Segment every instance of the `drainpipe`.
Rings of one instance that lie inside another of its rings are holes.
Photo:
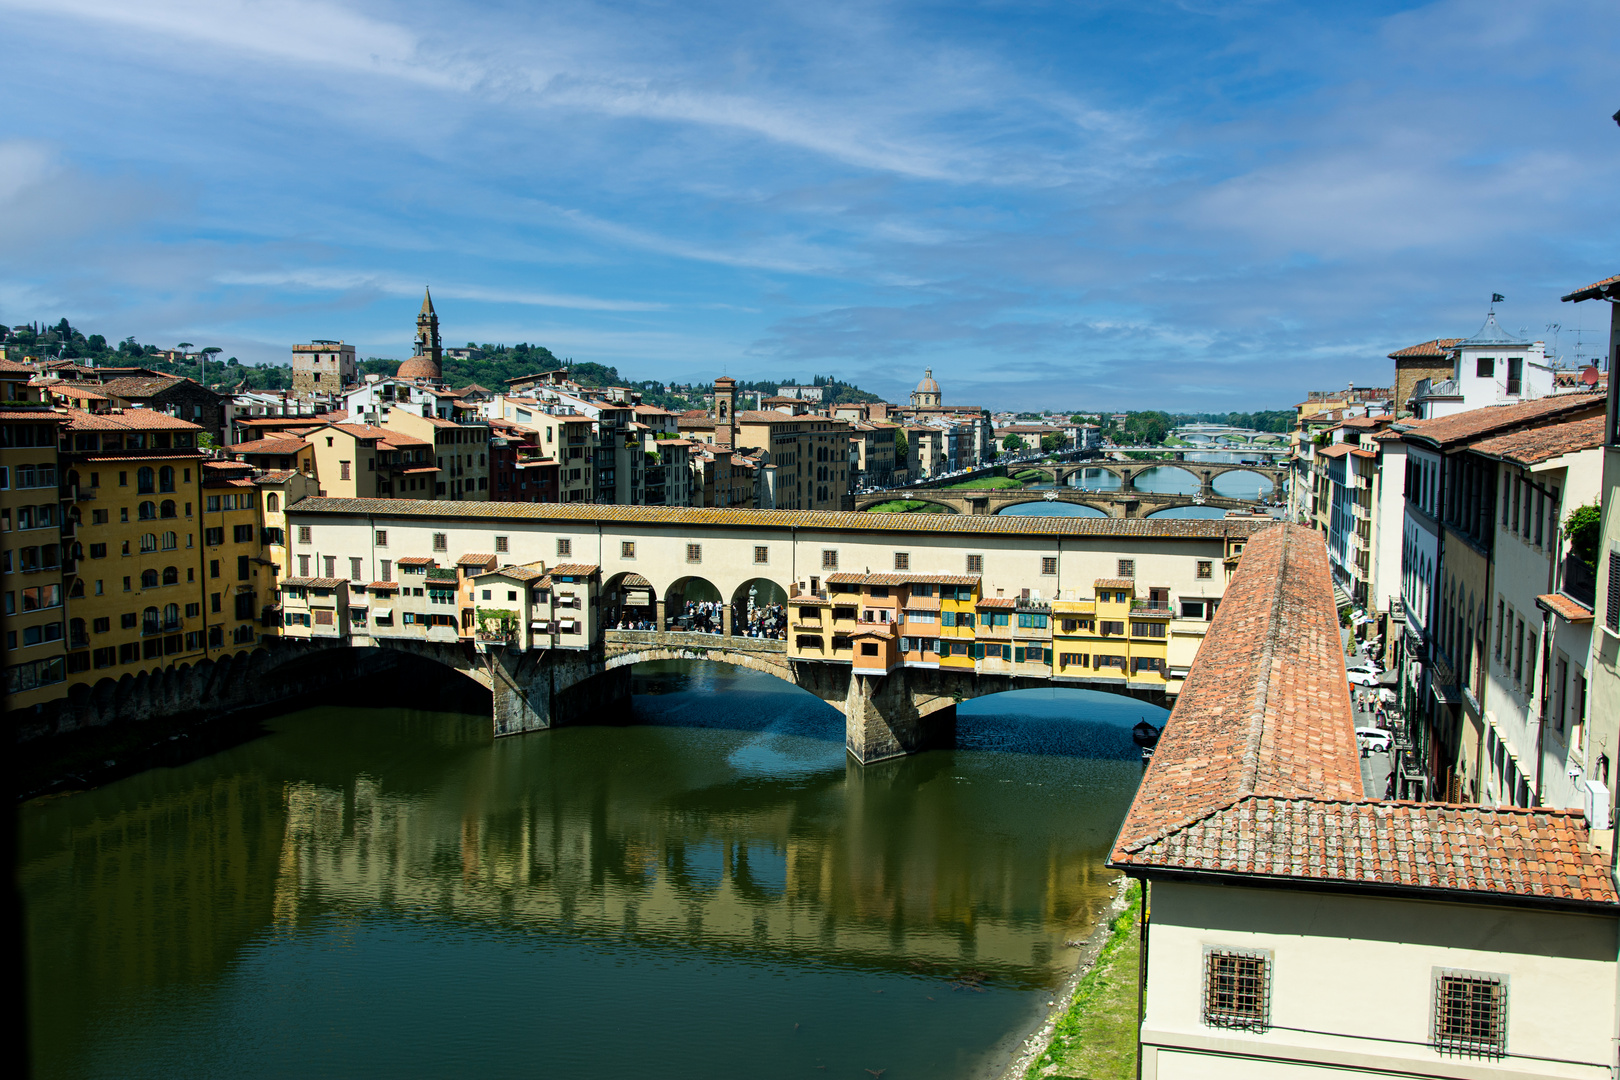
[[[1143,1071],[1143,1053],[1141,1043],[1141,1031],[1145,1018],[1145,1000],[1147,983],[1149,890],[1148,880],[1145,875],[1140,879],[1141,889],[1141,904],[1139,912],[1139,960],[1138,983],[1138,1014],[1136,1030],[1136,1079],[1141,1080]]]

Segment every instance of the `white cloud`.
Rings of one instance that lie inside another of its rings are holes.
[[[429,284],[442,297],[490,303],[610,312],[668,311],[670,305],[658,302],[619,300],[518,289],[508,289],[453,282],[448,284],[412,283],[390,274],[335,270],[301,269],[302,270],[220,273],[216,279],[220,284],[238,286],[259,286],[333,292],[366,291],[399,296],[416,296]]]

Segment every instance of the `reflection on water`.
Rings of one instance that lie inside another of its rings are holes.
[[[612,726],[582,727],[493,742],[483,718],[326,708],[283,718],[268,737],[205,760],[23,808],[20,874],[27,910],[34,1048],[39,1076],[397,1076],[700,1077],[885,1072],[885,1077],[973,1077],[997,1068],[1076,957],[1064,942],[1083,937],[1108,893],[1102,862],[1141,771],[1126,729],[1142,715],[1161,723],[1162,711],[1104,695],[1036,690],[965,704],[958,710],[962,746],[863,770],[846,762],[840,717],[816,699],[763,675],[706,664],[639,667],[633,715]]]

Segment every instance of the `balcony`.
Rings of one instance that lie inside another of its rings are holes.
[[[1560,592],[1582,604],[1589,609],[1595,610],[1595,588],[1596,580],[1594,571],[1578,558],[1571,554],[1564,558],[1560,575]]]

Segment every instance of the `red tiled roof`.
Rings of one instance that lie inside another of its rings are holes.
[[[1562,297],[1562,301],[1579,301],[1590,299],[1613,297],[1620,294],[1620,275],[1616,275],[1594,283]]]
[[[1525,466],[1539,464],[1561,455],[1599,447],[1604,443],[1604,416],[1595,415],[1585,419],[1533,428],[1487,439],[1473,445],[1471,450]]]
[[[976,601],[975,606],[982,608],[1005,608],[1010,609],[1015,607],[1015,601],[1009,598],[999,598],[983,597]]]
[[[567,576],[586,577],[596,574],[600,568],[594,564],[578,564],[566,563],[553,566],[549,572],[549,576]]]
[[[1594,620],[1594,611],[1580,602],[1566,595],[1556,593],[1540,595],[1536,599],[1538,606],[1571,623],[1580,624],[1589,623]]]
[[[1251,538],[1159,741],[1150,766],[1120,832],[1114,859],[1131,863],[1135,851],[1246,794],[1291,797],[1359,798],[1363,789],[1325,545],[1321,535],[1292,524],[1279,524]]]
[[[1620,901],[1608,873],[1606,859],[1592,848],[1581,811],[1277,797],[1249,794],[1174,831],[1137,847],[1123,862],[1144,862],[1167,869],[1359,884],[1363,886],[1444,891],[1611,905]]]
[[[272,454],[293,455],[310,445],[305,439],[264,438],[243,443],[232,444],[226,449],[232,453],[257,455],[262,454]]]
[[[393,591],[398,591],[400,585],[396,582],[388,581],[375,581],[365,587],[374,592]]]
[[[154,430],[203,431],[202,426],[150,409],[129,409],[119,412],[94,414],[70,408],[63,411],[69,428],[73,431],[147,431]]]
[[[1448,355],[1448,351],[1459,344],[1464,338],[1450,338],[1446,339],[1435,339],[1387,354],[1390,359],[1423,358],[1443,358]]]
[[[108,400],[107,395],[90,388],[93,384],[87,384],[80,382],[51,382],[37,384],[48,393],[69,397],[88,400]]]
[[[848,572],[837,572],[825,578],[827,584],[860,584],[880,586],[900,586],[917,583],[931,584],[976,585],[981,580],[978,576],[913,573],[887,573],[871,574]]]
[[[424,557],[405,557],[397,560],[397,565],[402,566],[433,566],[437,564],[435,559]]]
[[[1126,578],[1099,578],[1094,581],[1094,588],[1117,589],[1131,589],[1135,587],[1135,580]]]
[[[1551,903],[1614,906],[1620,899],[1578,811],[1385,802],[1364,798],[1325,545],[1320,534],[1286,523],[1253,537],[1184,685],[1114,846],[1108,865],[1129,871],[1209,874],[1389,890],[1410,890]]]
[[[34,409],[0,409],[0,419],[11,421],[23,420],[48,421],[54,423],[65,420],[64,413],[46,408]]]
[[[200,389],[205,389],[193,380],[184,377],[166,376],[147,377],[133,376],[106,380],[100,384],[107,394],[127,399],[136,399],[153,397],[177,386],[188,383]]]
[[[1573,393],[1550,396],[1515,404],[1488,406],[1434,419],[1400,423],[1395,426],[1408,440],[1419,439],[1442,447],[1536,423],[1540,420],[1544,425],[1556,419],[1567,419],[1585,411],[1601,411],[1606,403],[1603,395],[1589,393]]]
[[[456,566],[478,566],[489,567],[495,565],[498,561],[497,557],[493,554],[469,553],[463,555],[456,560]]]

